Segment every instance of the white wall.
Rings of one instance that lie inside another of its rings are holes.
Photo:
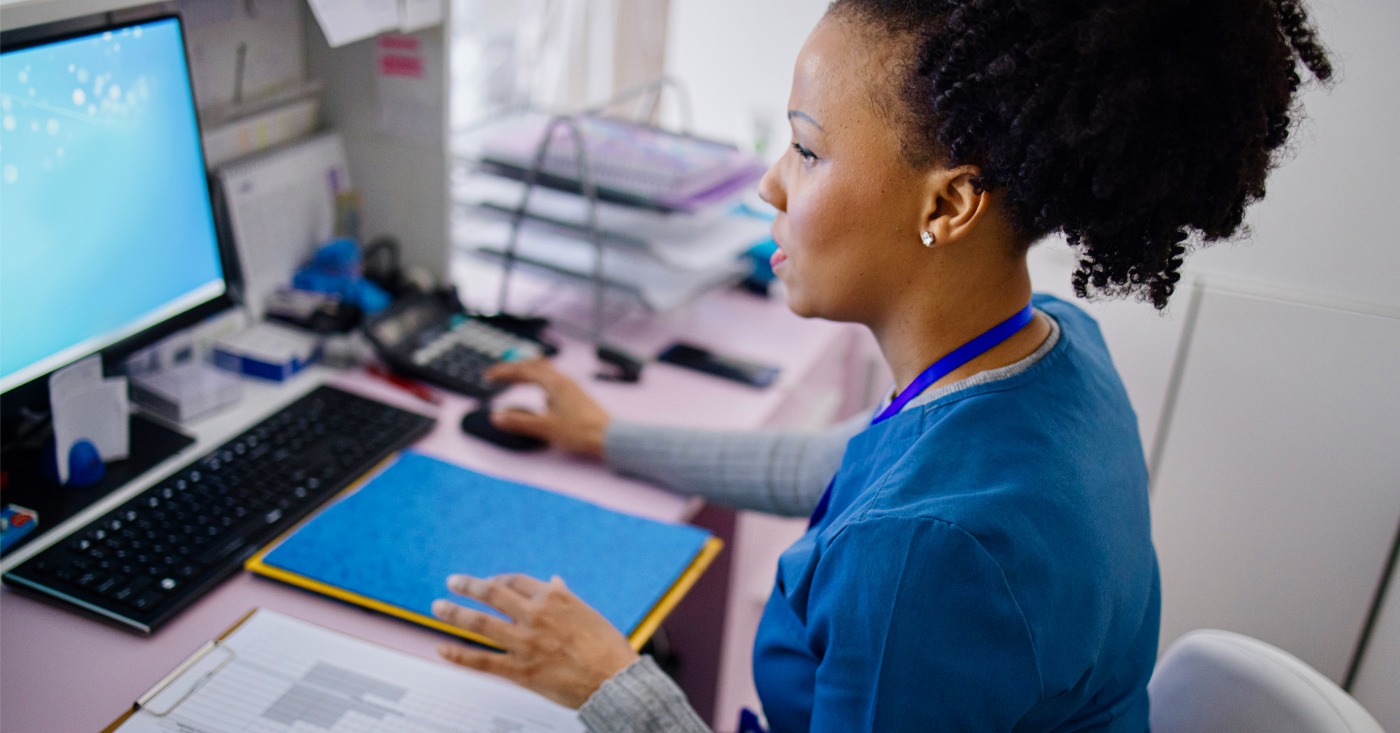
[[[1341,70],[1340,80],[1332,91],[1312,90],[1303,98],[1311,122],[1295,138],[1296,158],[1277,171],[1270,180],[1268,197],[1250,212],[1254,235],[1252,242],[1200,253],[1193,261],[1193,269],[1383,305],[1400,306],[1400,235],[1396,234],[1400,211],[1394,200],[1400,183],[1400,145],[1395,138],[1400,125],[1400,5],[1394,0],[1311,0],[1312,13]]]
[[[766,134],[769,139],[767,154],[775,155],[789,143],[786,108],[794,61],[806,36],[825,11],[827,0],[673,0],[667,56],[667,70],[688,85],[698,133],[748,146]]]
[[[1400,48],[1400,4],[1392,0],[1310,0],[1312,14],[1333,54],[1340,78],[1333,90],[1311,89],[1302,98],[1310,121],[1294,135],[1292,159],[1272,175],[1267,198],[1251,209],[1248,218],[1253,237],[1196,253],[1189,262],[1183,296],[1191,277],[1226,277],[1309,294],[1400,307],[1400,237],[1395,233],[1400,220],[1400,141]],[[769,155],[779,153],[788,140],[782,119],[793,62],[804,38],[826,8],[826,0],[673,0],[668,68],[691,86],[699,132],[751,144],[755,118],[772,125]],[[1138,412],[1146,446],[1152,448],[1186,304],[1182,297],[1163,318],[1141,304],[1121,302],[1093,305]],[[1054,244],[1038,248],[1031,260],[1038,289],[1067,294],[1072,255]],[[1396,654],[1400,647],[1395,638],[1372,642],[1372,654]],[[1397,660],[1368,660],[1362,671],[1399,668]],[[1358,692],[1395,686],[1362,680],[1357,683]],[[1400,626],[1382,624],[1378,633],[1394,635]],[[1384,726],[1400,730],[1400,720],[1381,720]]]

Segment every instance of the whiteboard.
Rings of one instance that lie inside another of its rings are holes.
[[[1153,487],[1153,530],[1162,569],[1163,591],[1162,649],[1185,631],[1206,626],[1252,635],[1295,654],[1333,680],[1342,682],[1369,612],[1400,517],[1400,315],[1382,308],[1323,305],[1294,296],[1239,292],[1198,284],[1163,425]]]

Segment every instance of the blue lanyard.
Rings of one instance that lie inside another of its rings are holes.
[[[924,370],[870,421],[872,426],[898,414],[906,404],[940,379],[1005,341],[1029,323],[1033,317],[1033,307],[1029,303],[1014,315],[964,344],[936,361]],[[814,526],[826,514],[835,480],[834,476],[812,514],[809,527]]]
[[[1033,307],[1028,303],[1022,310],[939,359],[924,370],[885,407],[871,422],[873,426],[899,413],[907,403],[945,376],[1002,343],[1029,323],[1033,317]]]

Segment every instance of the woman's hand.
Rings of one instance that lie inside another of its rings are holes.
[[[551,363],[542,358],[524,361],[500,363],[488,369],[484,375],[488,380],[515,383],[533,383],[542,388],[546,396],[546,410],[542,414],[519,408],[507,408],[491,412],[491,423],[501,430],[533,436],[571,452],[599,458],[603,455],[604,441],[610,417],[578,384],[558,371]]]
[[[433,613],[446,622],[489,638],[506,651],[501,653],[454,644],[441,644],[437,650],[442,657],[460,665],[503,677],[568,707],[577,710],[604,682],[639,658],[624,636],[602,616],[567,589],[558,576],[547,583],[525,575],[514,574],[482,579],[465,575],[450,576],[447,586],[454,592],[489,605],[508,616],[509,621],[441,599],[433,604]]]

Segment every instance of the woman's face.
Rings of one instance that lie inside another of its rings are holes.
[[[919,258],[927,258],[930,252],[920,245],[921,217],[925,216],[925,177],[903,161],[891,116],[877,109],[877,99],[895,98],[874,84],[890,83],[895,42],[877,43],[845,19],[827,17],[815,28],[798,56],[788,109],[793,144],[765,175],[758,188],[761,196],[778,209],[772,232],[780,250],[773,256],[774,273],[784,283],[789,307],[798,315],[872,324],[890,315],[906,289],[918,286]]]

